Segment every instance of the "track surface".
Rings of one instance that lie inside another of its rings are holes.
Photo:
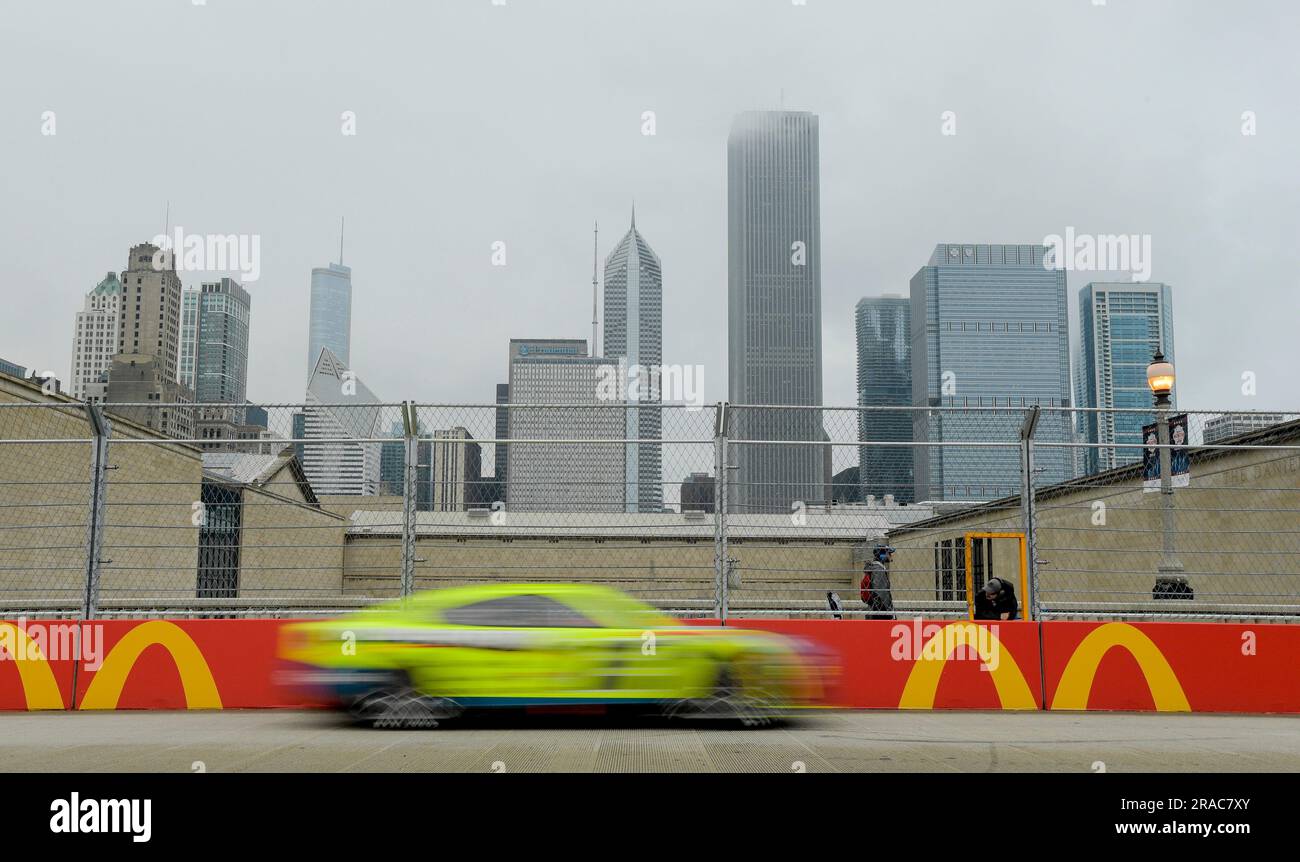
[[[0,772],[67,771],[81,772],[306,771],[586,772],[661,771],[953,772],[1076,771],[1123,771],[1300,771],[1300,717],[1082,713],[820,712],[779,727],[751,730],[540,716],[415,731],[386,731],[352,727],[321,713],[249,710],[213,712],[24,713],[0,715]]]

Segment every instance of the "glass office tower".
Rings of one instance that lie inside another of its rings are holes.
[[[309,343],[307,367],[310,374],[314,372],[322,350],[328,348],[335,358],[345,366],[350,365],[350,329],[352,294],[351,269],[341,264],[331,263],[326,268],[313,268],[311,275],[309,319]]]
[[[1083,408],[1152,408],[1152,396],[1146,380],[1146,368],[1159,349],[1170,363],[1174,362],[1171,287],[1165,283],[1122,283],[1090,283],[1079,291],[1080,338],[1076,386],[1076,405]],[[1084,442],[1095,444],[1133,444],[1126,446],[1091,448],[1082,451],[1083,472],[1091,474],[1142,460],[1142,426],[1154,422],[1154,412],[1128,413],[1086,412],[1080,414],[1079,433]]]
[[[911,406],[911,311],[908,297],[888,295],[864,298],[856,306],[858,406],[865,407]],[[867,445],[859,448],[859,480],[862,487],[861,497],[893,495],[897,502],[912,502],[914,493],[913,456],[910,447]],[[859,440],[874,442],[911,442],[913,437],[913,411],[868,410],[859,413]]]
[[[1043,267],[1046,247],[1035,245],[940,244],[911,281],[912,395],[915,406],[966,408],[942,413],[917,412],[913,426],[917,442],[1018,442],[1026,406],[1056,408],[1042,415],[1034,439],[1039,442],[1070,443],[1072,434],[1068,413],[1070,390],[1066,272]],[[1017,446],[923,446],[914,450],[917,500],[988,500],[1019,493],[1021,473]],[[1073,458],[1067,448],[1036,449],[1036,484],[1050,484],[1074,477]]]

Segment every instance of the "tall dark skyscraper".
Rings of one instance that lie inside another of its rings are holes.
[[[881,297],[864,298],[856,305],[857,367],[858,406],[865,407],[909,406],[911,402],[911,366],[910,299],[887,294]],[[911,502],[914,496],[913,461],[911,448],[896,446],[864,446],[860,448],[858,477],[862,487],[862,496],[893,494],[897,502]],[[859,440],[875,442],[910,442],[913,437],[913,420],[911,411],[870,410],[859,413]]]
[[[818,117],[810,112],[746,112],[735,118],[728,141],[729,399],[734,404],[821,406],[822,400],[820,277],[820,214]],[[737,444],[734,460],[738,467],[731,502],[738,512],[788,511],[794,501],[821,501],[826,495],[824,447],[763,444]],[[825,439],[819,410],[799,411],[736,411],[731,432],[741,440],[816,441]]]

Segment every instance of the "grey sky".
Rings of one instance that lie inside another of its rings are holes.
[[[124,269],[128,247],[162,232],[165,201],[186,232],[261,235],[261,279],[253,283],[249,398],[277,403],[303,398],[309,270],[337,258],[339,215],[348,217],[344,261],[354,269],[352,367],[381,398],[489,403],[505,373],[509,337],[590,337],[591,220],[600,218],[602,260],[626,230],[634,197],[638,226],[664,262],[664,362],[704,365],[706,399],[726,397],[726,134],[735,112],[784,106],[820,114],[825,404],[854,403],[853,306],[860,296],[902,292],[937,242],[1036,242],[1062,232],[1151,234],[1154,280],[1173,284],[1180,407],[1294,409],[1299,402],[1300,262],[1300,62],[1300,7],[1293,3],[1089,1],[886,3],[781,0],[660,2],[533,0],[380,3],[157,0],[150,2],[7,3],[0,28],[0,236],[5,237],[8,299],[0,319],[0,357],[67,379],[75,311],[106,271]],[[491,244],[507,242],[508,266],[491,266]],[[940,135],[942,112],[957,112],[957,135]],[[1241,395],[1242,372],[1256,372],[1258,396]],[[356,112],[357,135],[341,135],[341,112]],[[1078,291],[1089,275],[1069,273],[1072,320]],[[57,135],[41,135],[42,111],[56,112]],[[1242,112],[1256,112],[1258,134],[1242,136]],[[656,136],[641,135],[643,111],[656,112]]]

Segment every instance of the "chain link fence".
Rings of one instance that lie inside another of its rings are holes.
[[[432,587],[510,582],[577,581],[615,586],[674,614],[701,617],[967,617],[975,593],[992,577],[1008,581],[1029,617],[1300,619],[1300,414],[1191,412],[1168,417],[1169,444],[1148,443],[1143,431],[1157,427],[1154,411],[1093,411],[1043,407],[814,407],[602,403],[589,405],[360,403],[343,397],[336,403],[221,405],[0,403],[0,614],[248,616],[333,613]],[[864,568],[882,544],[895,548],[886,581],[873,585],[888,601],[868,606],[860,593]]]

